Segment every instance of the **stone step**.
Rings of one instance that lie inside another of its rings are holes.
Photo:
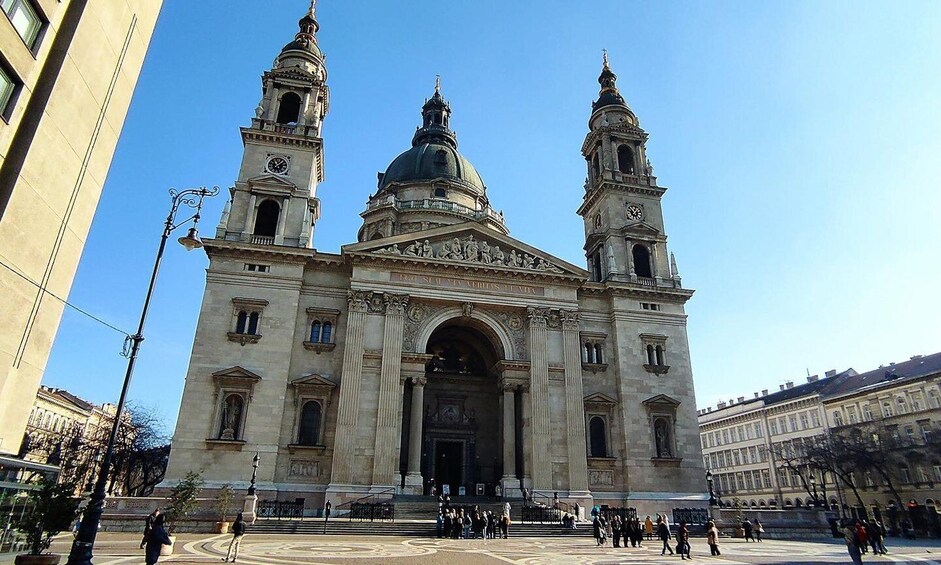
[[[326,532],[328,535],[389,536],[416,537],[436,537],[436,522],[429,520],[402,520],[394,522],[349,521],[341,518],[327,522]],[[249,532],[256,533],[299,534],[315,535],[324,533],[324,520],[306,520],[258,520],[250,527]],[[592,536],[591,524],[584,524],[577,530],[567,530],[556,524],[525,524],[515,523],[510,526],[510,535],[516,537],[577,536]]]

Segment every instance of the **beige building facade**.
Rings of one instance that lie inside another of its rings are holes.
[[[843,507],[849,514],[883,517],[901,505],[885,479],[875,469],[860,469],[849,476],[863,503],[844,482],[838,483],[832,473],[810,468],[805,457],[807,447],[828,436],[880,436],[872,448],[884,452],[890,480],[901,501],[911,513],[917,529],[928,530],[937,525],[936,511],[941,497],[941,419],[941,352],[885,366],[860,374],[850,369],[839,374],[830,370],[823,378],[809,377],[807,383],[795,387],[792,382],[781,386],[781,391],[756,393],[753,398],[720,403],[717,407],[700,410],[699,421],[704,463],[713,478],[714,489],[722,495],[723,505],[730,505],[735,497],[746,506],[756,508],[792,508],[813,505],[815,493],[829,508]]]
[[[67,297],[162,2],[158,0],[4,0],[0,20],[0,259],[0,317],[6,325],[0,337],[0,453],[17,453],[63,310],[63,304],[50,296]]]
[[[409,148],[390,163],[368,200],[357,242],[342,247],[340,254],[314,250],[311,239],[321,211],[316,191],[325,171],[321,125],[330,107],[324,60],[315,36],[318,26],[312,11],[263,77],[263,94],[250,126],[241,129],[245,156],[214,239],[203,241],[211,263],[164,487],[193,471],[201,471],[209,487],[248,481],[253,455],[259,453],[258,488],[261,499],[304,500],[309,511],[330,500],[335,508],[360,497],[439,492],[520,496],[523,488],[588,507],[594,502],[661,512],[705,503],[705,477],[699,445],[684,304],[691,297],[668,254],[660,201],[666,189],[658,185],[645,154],[646,134],[616,88],[616,78],[605,61],[583,151],[589,172],[579,213],[585,224],[587,271],[511,237],[479,174],[461,153],[450,125],[451,108],[437,88],[422,108],[422,121]]]

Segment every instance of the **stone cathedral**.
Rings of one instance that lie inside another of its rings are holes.
[[[459,148],[451,125],[452,109],[437,87],[421,108],[421,121],[409,148],[391,161],[368,199],[356,241],[332,254],[313,247],[314,227],[322,212],[316,189],[325,177],[322,125],[330,107],[325,60],[315,37],[319,27],[312,8],[299,22],[300,30],[262,77],[262,96],[249,126],[240,128],[245,154],[214,238],[203,240],[210,264],[165,485],[172,485],[189,471],[201,471],[209,489],[227,483],[247,487],[253,455],[259,453],[258,494],[262,500],[302,500],[311,514],[329,499],[335,508],[361,497],[438,493],[518,497],[523,489],[571,503],[636,507],[641,515],[700,504],[707,498],[683,305],[694,293],[683,288],[665,234],[660,201],[667,189],[659,185],[644,150],[647,135],[619,92],[606,57],[582,149],[588,176],[578,213],[584,221],[586,270],[511,237],[502,213],[493,210],[485,182]]]

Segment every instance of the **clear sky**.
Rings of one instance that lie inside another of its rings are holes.
[[[332,105],[325,122],[326,181],[318,189],[324,211],[316,230],[315,248],[332,252],[355,240],[366,198],[375,189],[376,175],[410,144],[423,100],[432,94],[435,74],[440,74],[462,153],[472,161],[487,184],[492,205],[504,211],[513,236],[584,267],[582,220],[574,213],[582,198],[586,166],[580,152],[601,65],[601,50],[606,47],[621,91],[651,137],[647,148],[660,183],[670,188],[663,201],[667,234],[686,287],[697,291],[687,306],[691,355],[700,407],[831,369],[865,369],[941,350],[939,238],[941,227],[941,4],[937,2],[691,2],[428,0],[369,1],[321,0],[319,43],[326,54]],[[232,186],[242,157],[238,126],[247,125],[261,94],[260,76],[295,32],[307,1],[166,0],[70,296],[72,302],[133,333],[168,204],[168,187]],[[166,253],[130,397],[175,422],[204,285],[205,255],[173,245]],[[96,402],[116,401],[124,371],[120,335],[70,311],[66,312],[43,380]],[[211,236],[224,204],[222,196],[207,204],[201,232]]]

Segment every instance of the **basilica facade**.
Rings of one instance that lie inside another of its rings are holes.
[[[322,125],[329,108],[326,67],[316,37],[318,26],[312,10],[262,79],[263,95],[249,126],[241,128],[245,156],[214,238],[203,240],[210,264],[165,485],[198,470],[210,487],[248,483],[253,456],[258,453],[257,486],[260,499],[297,500],[313,511],[330,499],[335,509],[353,499],[448,491],[452,494],[520,496],[522,489],[572,502],[636,507],[641,514],[699,505],[707,498],[683,305],[694,293],[684,288],[667,246],[660,202],[667,188],[658,185],[644,150],[647,135],[618,91],[615,76],[605,60],[582,151],[589,172],[578,214],[584,220],[586,269],[511,237],[502,214],[492,208],[484,180],[459,150],[450,125],[451,109],[438,88],[421,108],[422,121],[409,149],[391,161],[368,200],[356,241],[331,254],[314,249],[312,239],[321,208],[315,191],[324,177]]]

